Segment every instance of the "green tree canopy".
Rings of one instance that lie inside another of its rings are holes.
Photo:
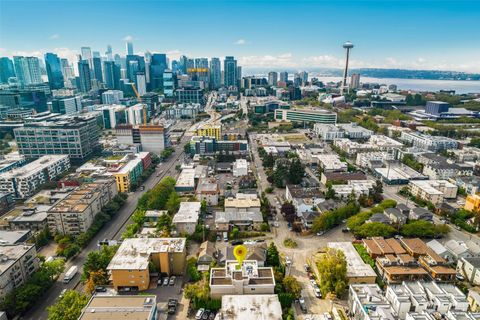
[[[76,291],[72,290],[68,290],[63,297],[56,303],[48,308],[48,320],[77,320],[81,313],[81,310],[85,307],[88,302],[88,296],[81,294]]]
[[[318,262],[317,265],[320,276],[320,290],[325,297],[328,293],[334,293],[338,296],[341,296],[345,291],[348,285],[347,272],[347,265],[344,253],[342,251],[333,249],[328,249],[326,253],[322,255],[322,256]]]

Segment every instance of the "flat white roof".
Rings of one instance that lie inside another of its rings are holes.
[[[197,223],[199,216],[201,206],[201,202],[181,202],[180,207],[178,211],[173,218],[172,222],[175,223]]]
[[[195,169],[191,168],[185,168],[187,169],[183,169],[178,178],[176,183],[176,187],[194,187]]]
[[[226,295],[222,296],[222,306],[221,311],[223,316],[222,320],[282,320],[282,309],[277,295],[273,294],[256,294],[254,295]]]
[[[68,160],[68,155],[46,155],[48,156],[43,156],[36,160],[23,166],[24,167],[15,168],[9,171],[0,174],[0,177],[10,179],[16,177],[18,178],[31,176],[31,175],[43,170],[67,158]]]
[[[345,254],[347,265],[347,277],[351,278],[358,277],[375,277],[377,276],[375,272],[370,265],[364,263],[362,259],[358,253],[353,246],[351,242],[329,242],[328,245],[329,248],[340,250]]]

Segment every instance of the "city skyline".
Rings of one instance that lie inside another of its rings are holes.
[[[394,68],[480,72],[480,45],[471,41],[475,36],[475,18],[480,11],[480,4],[469,1],[457,1],[454,5],[446,1],[427,1],[420,3],[409,1],[393,1],[386,3],[375,1],[343,1],[335,3],[320,1],[303,1],[294,4],[282,1],[276,6],[271,1],[251,2],[247,1],[213,2],[199,2],[185,1],[181,4],[170,1],[119,2],[113,6],[111,1],[95,1],[95,10],[91,9],[92,2],[69,2],[69,6],[62,6],[62,1],[1,1],[0,6],[0,56],[30,55],[42,58],[46,52],[52,52],[75,63],[81,47],[88,46],[104,55],[108,45],[112,45],[113,53],[125,54],[127,41],[133,41],[134,53],[155,52],[166,53],[171,61],[182,55],[197,57],[223,57],[233,55],[238,59],[238,64],[246,68],[342,68],[344,64],[343,42],[349,40],[355,43],[350,64],[351,68]],[[232,15],[238,15],[238,27],[220,28],[232,19]],[[189,6],[201,7],[204,14],[200,14],[195,10],[183,10],[178,15],[178,10]],[[56,13],[55,19],[46,19],[53,9]],[[189,23],[182,26],[178,19],[188,19]],[[191,32],[194,25],[200,26],[200,32]],[[130,11],[142,13],[129,16]],[[21,15],[24,19],[15,19]],[[107,28],[107,21],[112,25]]]

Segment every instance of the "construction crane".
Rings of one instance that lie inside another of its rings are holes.
[[[142,101],[141,97],[138,92],[134,83],[130,83],[133,90],[137,98],[137,101],[141,103]],[[143,108],[143,122],[145,126],[147,123],[147,113],[146,108]]]

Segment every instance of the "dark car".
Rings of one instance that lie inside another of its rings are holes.
[[[210,314],[210,310],[205,310],[205,311],[202,316],[202,320],[208,320]]]
[[[176,299],[169,299],[168,302],[168,307],[174,307],[176,308],[178,304],[178,300]]]
[[[96,292],[105,292],[108,290],[103,286],[97,286],[95,289]]]
[[[344,228],[342,228],[342,232],[346,232],[345,233],[350,231],[350,228],[346,227]]]
[[[176,310],[176,307],[169,307],[168,310],[168,314],[172,315],[175,314]]]
[[[241,240],[235,240],[231,242],[231,245],[235,246],[236,245],[242,245],[244,242]]]
[[[212,311],[209,316],[209,320],[214,320],[216,315],[217,314],[213,311]]]

